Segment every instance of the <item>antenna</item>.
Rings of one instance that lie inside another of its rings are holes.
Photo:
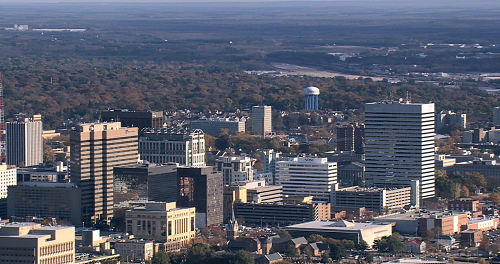
[[[0,72],[0,159],[1,161],[5,161],[6,153],[6,134],[5,129],[6,129],[4,117],[4,104],[3,95],[2,76]]]

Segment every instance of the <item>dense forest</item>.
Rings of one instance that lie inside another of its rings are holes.
[[[355,80],[347,80],[343,77],[331,78],[319,78],[295,76],[279,77],[250,75],[238,70],[224,62],[208,65],[199,65],[191,63],[178,63],[160,64],[148,61],[123,62],[119,64],[110,60],[50,59],[19,58],[6,60],[2,62],[6,116],[11,117],[19,111],[43,114],[48,124],[59,125],[66,119],[77,115],[88,121],[97,117],[97,111],[104,109],[125,108],[137,110],[167,110],[188,109],[204,111],[244,109],[257,104],[271,105],[277,110],[298,111],[302,109],[303,97],[303,88],[312,85],[321,89],[320,104],[323,109],[339,110],[363,108],[363,103],[379,100],[388,100],[392,93],[393,98],[404,98],[408,90],[414,102],[435,102],[438,109],[451,109],[482,117],[488,121],[492,106],[500,104],[499,99],[488,95],[476,89],[454,89],[425,84],[410,85],[375,82],[369,79]]]

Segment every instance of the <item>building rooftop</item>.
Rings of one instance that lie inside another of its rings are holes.
[[[495,220],[493,219],[497,219],[499,218],[491,217],[479,217],[477,218],[473,218],[468,220],[468,224],[470,225],[472,224],[481,223],[486,221]]]
[[[373,228],[378,226],[385,225],[390,225],[388,224],[364,223],[353,222],[349,222],[344,220],[340,220],[338,221],[315,221],[309,222],[288,226],[286,228],[303,229],[319,229],[325,231],[329,230],[333,231],[340,230],[364,230]]]
[[[386,221],[391,222],[389,221],[404,220],[415,220],[421,218],[444,218],[459,215],[464,215],[467,213],[463,212],[458,212],[444,211],[432,210],[434,211],[409,212],[401,214],[396,214],[384,216],[377,217],[376,220],[377,222]]]

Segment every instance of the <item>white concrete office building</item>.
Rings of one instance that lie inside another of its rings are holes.
[[[434,135],[435,137],[434,103],[420,104],[400,101],[389,103],[369,103],[365,105],[366,127],[365,134],[366,180],[367,185],[390,188],[410,187],[417,181],[419,201],[435,196],[434,156],[435,152]]]
[[[314,201],[319,202],[331,202],[332,192],[337,181],[337,162],[328,162],[327,158],[294,158],[289,161],[281,161],[276,163],[276,176],[277,184],[283,186],[283,194],[293,196],[314,196]]]
[[[232,185],[236,183],[241,182],[253,181],[253,176],[254,174],[252,165],[254,161],[252,158],[244,156],[233,156],[231,157],[223,156],[218,158],[215,162],[215,167],[218,171],[223,173],[223,181],[224,185]]]

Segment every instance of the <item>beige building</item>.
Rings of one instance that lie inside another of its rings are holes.
[[[194,207],[188,208],[177,208],[175,202],[166,203],[162,202],[148,202],[145,207],[139,207],[126,211],[126,231],[138,238],[166,241],[164,248],[166,252],[176,251],[185,247],[193,241],[195,237],[195,218],[196,210]]]
[[[373,245],[375,240],[381,239],[383,236],[392,236],[392,224],[360,223],[350,222],[343,220],[338,221],[315,221],[298,224],[286,227],[285,230],[289,232],[293,237],[302,236],[307,237],[312,234],[319,234],[326,237],[337,239],[347,239],[358,243],[363,239],[371,248]]]
[[[114,122],[112,123],[90,123],[78,125],[70,133],[71,158],[70,169],[70,178],[72,182],[76,183],[81,190],[82,194],[82,221],[86,223],[95,222],[99,220],[108,221],[113,217],[113,167],[135,164],[138,159],[138,128],[122,128],[120,122]]]
[[[265,136],[266,135],[272,133],[272,107],[270,106],[253,106],[252,109],[252,116],[251,120],[252,128],[252,132],[256,134]]]
[[[126,262],[133,261],[144,261],[149,260],[153,257],[154,249],[154,245],[153,241],[131,240],[125,240],[123,241],[119,241],[115,243],[115,247],[116,253],[120,255]]]
[[[64,226],[47,226],[43,227],[39,224],[33,223],[12,223],[4,226],[0,229],[0,262],[3,264],[13,263],[18,264],[66,264],[75,262],[75,231],[74,227]]]

